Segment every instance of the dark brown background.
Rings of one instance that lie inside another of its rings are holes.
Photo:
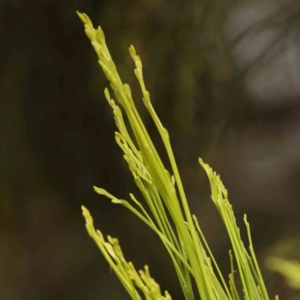
[[[154,127],[142,106],[138,87],[133,75],[133,65],[127,50],[132,43],[143,60],[146,82],[159,116],[169,131],[192,210],[196,215],[225,274],[229,272],[228,252],[230,245],[219,217],[209,197],[209,184],[197,161],[200,156],[220,174],[228,190],[239,224],[243,228],[242,216],[246,212],[251,225],[256,250],[271,297],[277,293],[284,299],[299,299],[280,275],[271,272],[265,268],[264,260],[270,253],[299,260],[300,204],[300,62],[299,49],[300,1],[279,1],[271,3],[261,1],[155,0],[132,1],[110,0],[40,1],[2,0],[0,4],[0,65],[1,69],[0,90],[0,298],[5,300],[26,299],[34,300],[47,299],[130,299],[85,231],[80,209],[82,203],[90,209],[97,226],[103,233],[118,237],[128,260],[132,260],[138,269],[149,263],[154,278],[177,299],[183,299],[169,259],[158,238],[128,211],[95,194],[92,185],[101,186],[121,198],[128,198],[128,192],[134,192],[140,198],[114,139],[113,133],[115,129],[111,112],[103,96],[103,90],[107,83],[75,11],[79,10],[88,14],[96,25],[101,25],[107,35],[107,42],[124,80],[132,85],[137,105],[159,149],[163,150]]]

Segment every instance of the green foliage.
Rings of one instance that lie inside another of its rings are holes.
[[[147,210],[143,206],[134,196],[130,193],[131,202],[122,199],[118,199],[103,189],[94,187],[96,192],[107,197],[115,204],[120,204],[131,211],[154,231],[160,238],[171,258],[186,300],[192,300],[200,296],[202,300],[223,299],[245,299],[250,300],[269,299],[254,252],[250,232],[250,228],[245,216],[244,220],[248,231],[249,251],[243,244],[233,211],[228,199],[228,194],[219,176],[206,164],[199,158],[199,162],[207,174],[211,188],[213,202],[218,210],[227,230],[233,249],[233,255],[230,250],[231,271],[228,284],[223,277],[202,232],[195,216],[191,214],[170,142],[168,131],[164,128],[151,104],[150,95],[145,86],[143,75],[142,63],[133,46],[130,46],[129,51],[135,65],[134,73],[140,85],[143,97],[143,102],[155,124],[165,147],[171,167],[171,173],[165,169],[164,165],[146,129],[134,102],[129,85],[122,82],[105,42],[104,34],[101,28],[94,29],[92,22],[86,14],[77,13],[84,24],[86,34],[91,41],[93,47],[98,56],[100,65],[113,90],[116,102],[111,97],[108,89],[105,89],[105,96],[112,109],[118,130],[115,135],[116,142],[122,150],[130,171],[148,206]],[[87,209],[83,207],[83,214],[86,220],[86,227],[89,234],[93,239],[129,294],[134,299],[142,299],[140,293],[144,294],[146,299],[172,299],[166,291],[164,297],[161,293],[159,287],[151,277],[147,265],[144,271],[137,272],[132,264],[125,260],[117,239],[108,237],[108,242],[105,241],[101,232],[94,229],[92,217]],[[239,291],[235,284],[234,257],[236,262],[243,289]],[[134,136],[130,136],[123,118],[122,110],[124,111]],[[192,288],[194,281],[196,288]]]
[[[266,262],[268,266],[270,269],[278,272],[283,275],[286,279],[291,288],[296,289],[300,289],[300,262],[293,260],[288,260],[283,258],[275,257],[274,258],[273,256],[268,258]]]

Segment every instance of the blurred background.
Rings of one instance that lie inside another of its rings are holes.
[[[112,114],[103,96],[103,90],[108,84],[97,63],[97,59],[76,14],[76,10],[87,13],[95,25],[101,25],[106,35],[108,45],[124,81],[131,85],[137,104],[153,138],[165,159],[163,148],[153,125],[142,104],[140,91],[133,74],[133,64],[127,49],[132,43],[143,60],[146,83],[155,108],[164,125],[168,128],[192,210],[197,216],[224,274],[229,272],[228,252],[230,245],[223,225],[211,201],[208,181],[197,161],[200,156],[220,174],[226,187],[244,237],[243,213],[247,213],[259,262],[271,297],[279,294],[282,299],[300,299],[298,291],[291,289],[284,278],[266,268],[265,261],[269,255],[277,255],[284,258],[300,260],[300,1],[200,0],[72,0],[1,0],[0,5],[0,67],[0,300],[91,299],[117,300],[129,298],[85,230],[80,206],[85,205],[93,215],[96,225],[103,233],[118,237],[128,260],[132,260],[138,270],[148,263],[154,279],[176,299],[183,299],[171,262],[159,239],[143,224],[127,210],[94,193],[91,186],[103,187],[120,198],[128,199],[129,192],[133,192],[140,199],[121,152],[114,141],[115,127]]]

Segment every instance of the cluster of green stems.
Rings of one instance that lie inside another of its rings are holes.
[[[105,97],[112,109],[118,131],[115,134],[116,142],[122,150],[129,169],[137,186],[141,192],[147,205],[147,209],[136,199],[134,195],[130,194],[131,201],[118,199],[103,189],[94,187],[96,192],[109,198],[113,203],[122,205],[131,211],[154,231],[160,238],[171,258],[183,292],[186,300],[193,300],[199,297],[204,300],[235,300],[239,299],[254,300],[264,300],[269,299],[254,252],[251,237],[249,224],[245,215],[244,219],[248,233],[249,250],[247,250],[242,241],[232,208],[228,200],[228,194],[219,176],[206,164],[199,158],[199,162],[207,174],[210,183],[212,200],[218,210],[226,228],[231,242],[233,251],[229,253],[231,268],[228,281],[224,279],[201,230],[196,217],[191,214],[186,196],[172,149],[168,132],[161,123],[152,105],[149,93],[144,84],[142,63],[133,46],[130,46],[129,51],[135,65],[134,73],[141,87],[143,102],[156,126],[165,147],[171,167],[171,173],[166,169],[158,153],[136,108],[129,85],[122,82],[106,44],[104,34],[99,26],[96,30],[86,14],[78,13],[79,17],[84,24],[86,33],[98,57],[98,61],[113,91],[116,102],[111,98],[108,88],[104,91]],[[94,240],[104,256],[132,298],[137,300],[142,299],[142,293],[146,300],[171,299],[170,293],[166,292],[162,294],[158,285],[151,277],[147,265],[144,271],[137,272],[132,263],[126,261],[117,240],[110,237],[106,241],[99,230],[95,230],[92,217],[86,208],[82,207],[88,233]],[[235,278],[234,264],[236,264],[242,287],[242,291],[238,291]],[[124,112],[132,132],[134,136],[130,135],[123,117],[122,111]]]

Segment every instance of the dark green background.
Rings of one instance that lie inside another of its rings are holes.
[[[93,193],[92,185],[104,188],[118,197],[128,199],[128,193],[133,192],[140,199],[121,153],[114,141],[115,127],[112,114],[103,96],[103,89],[108,85],[97,63],[97,59],[76,14],[76,10],[87,13],[96,25],[101,25],[107,37],[107,42],[124,81],[131,84],[137,104],[153,138],[165,159],[163,148],[153,125],[142,105],[141,95],[133,74],[133,64],[128,53],[128,46],[133,43],[144,64],[145,80],[155,108],[164,125],[168,128],[192,211],[196,214],[225,275],[229,272],[228,252],[230,244],[220,219],[210,199],[208,182],[197,161],[200,156],[221,175],[243,233],[243,214],[247,213],[250,222],[256,251],[271,298],[278,292],[282,299],[297,299],[281,276],[266,269],[264,263],[265,258],[272,253],[288,258],[299,259],[300,207],[300,97],[299,93],[278,95],[266,94],[264,100],[249,92],[246,82],[275,63],[282,52],[273,50],[272,45],[255,60],[241,62],[236,51],[239,40],[233,40],[229,25],[234,15],[246,10],[245,20],[264,10],[263,1],[211,0],[185,1],[180,0],[104,1],[7,0],[0,3],[0,65],[1,69],[0,90],[0,299],[10,300],[21,299],[39,300],[52,299],[97,299],[116,300],[129,298],[85,230],[80,208],[82,204],[89,208],[97,226],[103,233],[118,237],[128,260],[132,260],[138,269],[148,264],[156,281],[176,299],[183,299],[169,259],[158,238],[128,211]],[[286,32],[277,38],[276,45],[286,40],[289,32],[298,32],[300,9],[297,0],[273,3],[274,13],[257,27],[255,33],[271,27]],[[257,47],[250,40],[248,47]],[[253,5],[257,5],[256,10],[248,10]]]

